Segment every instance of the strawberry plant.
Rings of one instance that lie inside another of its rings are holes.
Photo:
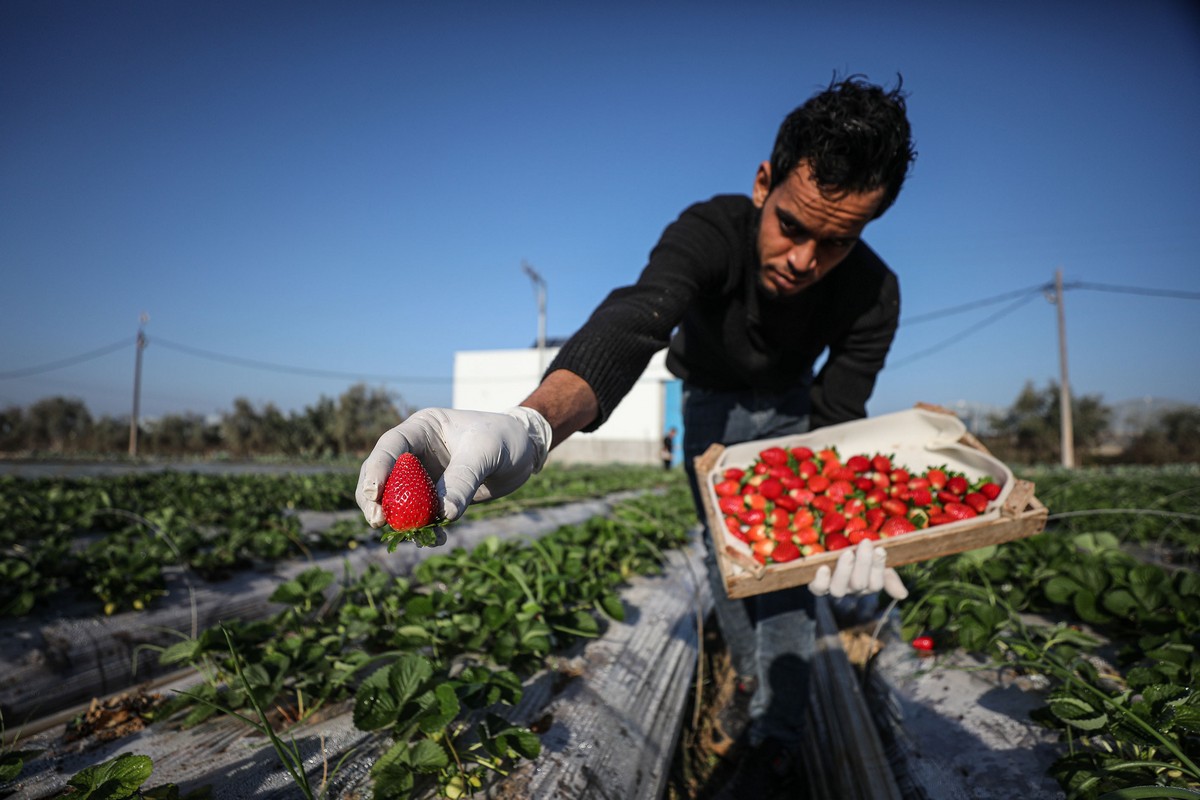
[[[342,550],[374,538],[365,524],[343,523],[330,532],[303,538],[295,510],[353,511],[354,474],[344,473],[313,475],[212,475],[166,471],[99,478],[22,478],[0,475],[0,616],[24,616],[67,590],[91,597],[105,613],[142,609],[163,594],[163,567],[186,566],[197,576],[211,580],[283,559],[307,556],[313,550]],[[551,465],[532,479],[518,494],[467,509],[470,520],[664,484],[661,468],[571,467]]]
[[[1121,514],[1113,514],[1113,497],[1099,501],[1089,489],[1090,471],[1083,470],[1064,483],[1051,484],[1049,496],[1081,505],[1056,505],[1046,534],[900,569],[912,593],[902,615],[905,638],[931,634],[941,648],[958,646],[1051,678],[1051,688],[1037,720],[1061,732],[1067,749],[1052,771],[1072,798],[1161,796],[1180,797],[1200,788],[1200,660],[1200,579],[1194,571],[1144,563],[1124,548],[1153,538],[1146,518],[1165,529],[1159,536],[1183,543],[1194,540],[1199,519],[1194,513],[1198,485],[1167,482],[1154,470],[1142,472],[1151,478],[1138,489],[1135,471],[1123,471],[1126,481],[1120,493]],[[1115,651],[1118,664],[1099,669],[1097,653]],[[1060,622],[1032,624],[1026,614]],[[1165,484],[1172,487],[1168,498],[1157,494]],[[1140,506],[1152,512],[1136,522]],[[1085,505],[1102,501],[1096,510]]]
[[[409,578],[391,577],[374,567],[338,582],[330,572],[314,568],[279,586],[271,599],[286,606],[274,618],[260,622],[233,622],[167,648],[159,657],[166,664],[193,664],[207,676],[207,683],[177,700],[160,715],[194,725],[216,713],[233,713],[262,725],[257,708],[279,708],[289,722],[298,722],[324,704],[353,698],[355,725],[364,730],[387,732],[390,743],[372,769],[376,798],[405,797],[431,788],[450,798],[482,788],[489,772],[503,772],[516,760],[535,757],[540,746],[535,733],[506,721],[500,711],[520,699],[522,676],[542,667],[547,656],[580,638],[599,636],[605,616],[621,619],[624,612],[617,591],[627,578],[660,570],[663,550],[685,544],[695,520],[689,493],[679,478],[665,495],[644,495],[616,506],[609,517],[598,517],[525,542],[488,539],[472,550],[454,548],[424,560]],[[286,762],[289,752],[285,743],[277,748]]]

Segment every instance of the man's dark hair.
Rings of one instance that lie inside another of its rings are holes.
[[[901,91],[902,77],[895,88],[889,91],[866,81],[863,76],[853,75],[839,81],[835,78],[828,88],[815,95],[788,115],[780,127],[771,157],[771,189],[784,182],[801,163],[809,163],[816,183],[823,192],[844,192],[861,193],[886,188],[875,217],[881,216],[892,204],[898,195],[916,154],[906,113],[905,95]]]

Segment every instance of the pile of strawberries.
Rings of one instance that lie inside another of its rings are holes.
[[[999,495],[1002,487],[987,477],[971,483],[964,474],[935,466],[916,476],[902,466],[894,465],[890,456],[858,454],[842,461],[835,447],[823,449],[771,447],[761,451],[750,469],[729,468],[715,477],[714,489],[727,531],[750,546],[759,563],[778,563],[851,546],[864,539],[877,540],[979,516]]]

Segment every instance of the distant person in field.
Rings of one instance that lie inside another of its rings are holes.
[[[666,432],[663,438],[661,457],[664,470],[670,470],[673,464],[675,439],[677,435],[677,428],[671,427]]]
[[[667,226],[636,283],[614,290],[563,346],[536,389],[517,407],[498,413],[426,408],[384,434],[361,468],[356,498],[371,526],[383,525],[379,493],[398,454],[413,451],[435,477],[446,520],[458,519],[468,504],[509,494],[542,468],[550,450],[578,431],[594,431],[606,421],[658,350],[667,349],[667,368],[682,380],[683,460],[703,522],[693,459],[714,443],[730,444],[794,434],[862,417],[899,325],[900,300],[897,277],[861,237],[869,223],[883,215],[897,198],[915,157],[904,95],[854,76],[834,81],[784,118],[768,159],[757,164],[749,195],[719,195],[692,205]],[[844,554],[833,571],[824,566],[812,584],[730,601],[709,542],[707,565],[718,622],[740,680],[732,701],[717,714],[717,729],[732,743],[740,765],[721,795],[746,800],[791,777],[804,730],[815,629],[814,594],[878,591],[880,583],[895,597],[907,595],[904,586],[867,540]],[[875,566],[870,586],[848,586],[855,559],[867,559]]]

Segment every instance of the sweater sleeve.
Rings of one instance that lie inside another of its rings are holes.
[[[582,430],[592,432],[605,422],[644,371],[652,355],[668,345],[672,331],[680,322],[689,304],[705,283],[727,281],[729,240],[719,225],[705,215],[698,205],[689,209],[667,228],[659,242],[651,252],[648,263],[635,284],[614,290],[596,309],[584,325],[566,342],[547,370],[565,369],[583,378],[592,389],[598,400],[599,412],[595,420]]]
[[[843,337],[830,345],[828,359],[815,380],[811,392],[811,428],[816,428],[867,417],[866,404],[873,391],[878,374],[883,367],[898,326],[900,297],[898,283],[893,274],[888,273],[877,302]]]

